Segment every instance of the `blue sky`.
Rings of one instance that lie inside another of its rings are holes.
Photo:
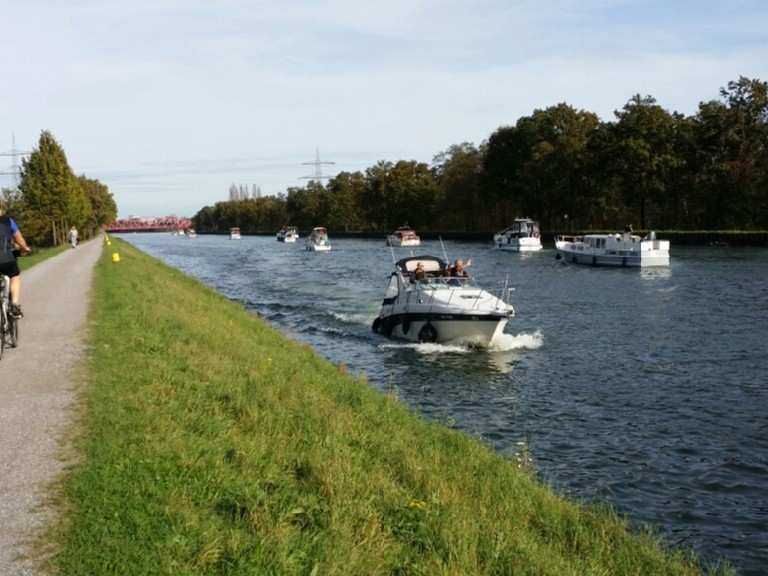
[[[19,148],[31,149],[43,128],[51,130],[64,146],[74,171],[104,180],[116,196],[121,215],[192,215],[202,206],[226,198],[230,183],[258,184],[265,193],[278,193],[313,171],[300,163],[314,159],[315,148],[339,170],[363,169],[379,160],[415,159],[426,162],[453,143],[484,141],[494,129],[534,110],[564,101],[609,119],[634,93],[651,94],[666,108],[692,114],[700,101],[718,97],[718,88],[741,75],[768,80],[768,2],[741,0],[721,2],[606,0],[477,0],[393,0],[377,2],[345,0],[263,2],[239,0],[136,0],[129,2],[102,0],[0,0],[0,152],[8,151],[13,132]],[[8,158],[0,158],[0,170],[5,170]]]

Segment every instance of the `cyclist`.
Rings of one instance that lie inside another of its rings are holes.
[[[0,275],[4,275],[10,277],[10,298],[11,302],[10,311],[15,317],[20,318],[23,316],[19,302],[20,294],[20,272],[14,251],[14,243],[19,246],[23,253],[27,253],[31,252],[15,221],[10,217],[4,214],[2,207],[0,205]]]

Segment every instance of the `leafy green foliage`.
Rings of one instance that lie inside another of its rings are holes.
[[[436,155],[431,166],[413,161],[379,162],[362,172],[342,172],[324,185],[316,182],[288,190],[287,197],[272,198],[271,211],[281,217],[254,216],[248,203],[232,202],[204,208],[194,218],[196,229],[209,232],[224,232],[233,225],[255,232],[272,232],[287,222],[305,229],[322,224],[334,231],[367,230],[384,231],[405,224],[432,231],[494,231],[519,215],[534,217],[548,230],[589,229],[615,229],[631,223],[639,228],[712,229],[768,229],[768,83],[742,77],[721,90],[719,101],[702,102],[696,115],[687,116],[665,110],[650,96],[633,96],[609,122],[601,122],[595,114],[562,103],[522,117],[512,126],[499,127],[479,148],[467,143],[452,146]]]
[[[18,192],[12,197],[8,211],[17,218],[27,241],[38,246],[62,243],[67,229],[75,225],[86,236],[93,235],[98,227],[110,222],[116,215],[116,205],[106,186],[95,180],[75,176],[68,163],[64,150],[49,131],[42,131],[37,147],[28,159],[23,160],[21,180]]]

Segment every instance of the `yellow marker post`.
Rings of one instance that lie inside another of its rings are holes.
[[[112,255],[112,261],[113,263],[117,263],[120,262],[120,257],[119,253],[115,252]]]

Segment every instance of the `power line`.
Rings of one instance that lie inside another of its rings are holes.
[[[9,175],[12,177],[13,185],[12,184],[13,189],[17,189],[19,184],[19,180],[21,173],[21,167],[19,161],[20,158],[30,155],[32,152],[25,152],[21,151],[16,148],[15,136],[12,132],[12,138],[11,150],[8,152],[1,152],[0,156],[5,157],[11,157],[11,164],[8,171],[0,171],[0,175]]]
[[[319,148],[316,148],[316,157],[314,161],[310,162],[305,162],[301,165],[310,165],[315,166],[314,175],[308,176],[303,176],[299,179],[314,180],[320,182],[324,179],[332,178],[329,176],[324,176],[322,172],[322,166],[327,165],[335,165],[335,162],[331,161],[321,161],[319,152]]]

